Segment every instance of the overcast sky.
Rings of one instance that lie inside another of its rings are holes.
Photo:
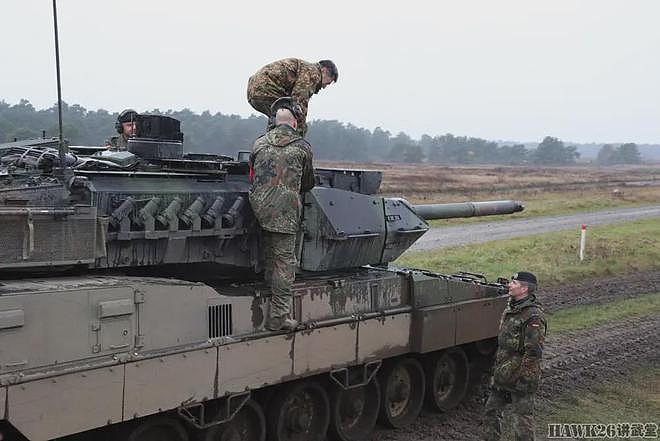
[[[571,141],[660,143],[660,0],[529,0],[343,1],[284,1],[58,0],[63,100],[92,109],[122,110],[183,109],[248,115],[253,112],[245,98],[247,78],[264,63],[291,56],[313,61],[328,58],[338,63],[340,80],[311,99],[309,119],[335,119],[371,129],[380,126],[393,132],[404,131],[414,136],[450,133],[499,140],[538,141],[547,134]],[[13,105],[24,97],[40,109],[56,102],[51,0],[3,0],[0,27],[0,98]]]

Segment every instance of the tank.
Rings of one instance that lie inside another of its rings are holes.
[[[456,406],[467,393],[470,367],[493,354],[500,316],[507,299],[507,284],[468,274],[442,275],[419,269],[400,268],[391,264],[430,228],[427,220],[513,213],[524,209],[519,201],[501,201],[422,205],[379,195],[380,171],[316,168],[316,186],[304,195],[302,226],[297,243],[299,267],[291,308],[301,325],[293,332],[265,331],[269,292],[261,279],[260,232],[249,204],[249,152],[239,152],[236,158],[212,154],[184,153],[180,122],[167,116],[139,115],[137,136],[129,139],[127,152],[72,147],[64,159],[49,145],[1,145],[0,218],[4,227],[0,260],[0,409],[4,409],[0,429],[3,439],[47,440],[51,439],[206,440],[282,441],[335,439],[353,441],[370,439],[377,421],[391,427],[404,427],[417,417],[424,401],[440,412]]]

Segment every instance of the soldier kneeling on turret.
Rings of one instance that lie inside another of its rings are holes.
[[[312,163],[312,147],[297,131],[298,121],[302,114],[297,103],[291,97],[284,97],[275,101],[271,107],[271,115],[276,126],[255,141],[250,159],[251,173],[253,177],[252,188],[249,194],[250,204],[262,229],[262,243],[265,261],[265,280],[271,290],[271,299],[266,328],[275,331],[283,329],[291,330],[297,328],[298,322],[291,317],[292,286],[295,278],[296,261],[295,252],[296,237],[300,226],[302,207],[301,193],[308,191],[314,186],[314,175]]]
[[[537,280],[534,274],[527,272],[518,272],[513,276],[509,286],[509,302],[502,316],[498,337],[498,346],[489,397],[485,405],[484,439],[488,441],[500,440],[502,411],[505,406],[511,403],[514,422],[515,441],[527,441],[534,440],[534,398],[538,387],[541,374],[541,362],[544,340],[547,328],[543,311],[536,302],[536,298],[533,294],[537,286]]]

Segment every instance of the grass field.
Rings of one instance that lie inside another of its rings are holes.
[[[592,328],[609,322],[638,317],[660,314],[660,293],[653,293],[629,299],[623,299],[610,302],[605,304],[578,306],[558,311],[551,315],[552,328],[553,332],[569,332]]]
[[[396,261],[395,265],[422,268],[441,273],[453,273],[459,271],[483,273],[490,281],[500,276],[509,276],[522,268],[533,272],[544,282],[544,286],[574,281],[586,277],[595,277],[660,268],[660,219],[656,218],[629,223],[594,227],[588,231],[585,261],[580,262],[578,258],[579,231],[564,231],[508,240],[428,251],[406,253]]]

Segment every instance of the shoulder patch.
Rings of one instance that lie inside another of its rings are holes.
[[[538,329],[543,332],[544,336],[547,332],[547,323],[543,317],[537,315],[533,315],[526,320],[521,326],[521,330],[528,328]]]

